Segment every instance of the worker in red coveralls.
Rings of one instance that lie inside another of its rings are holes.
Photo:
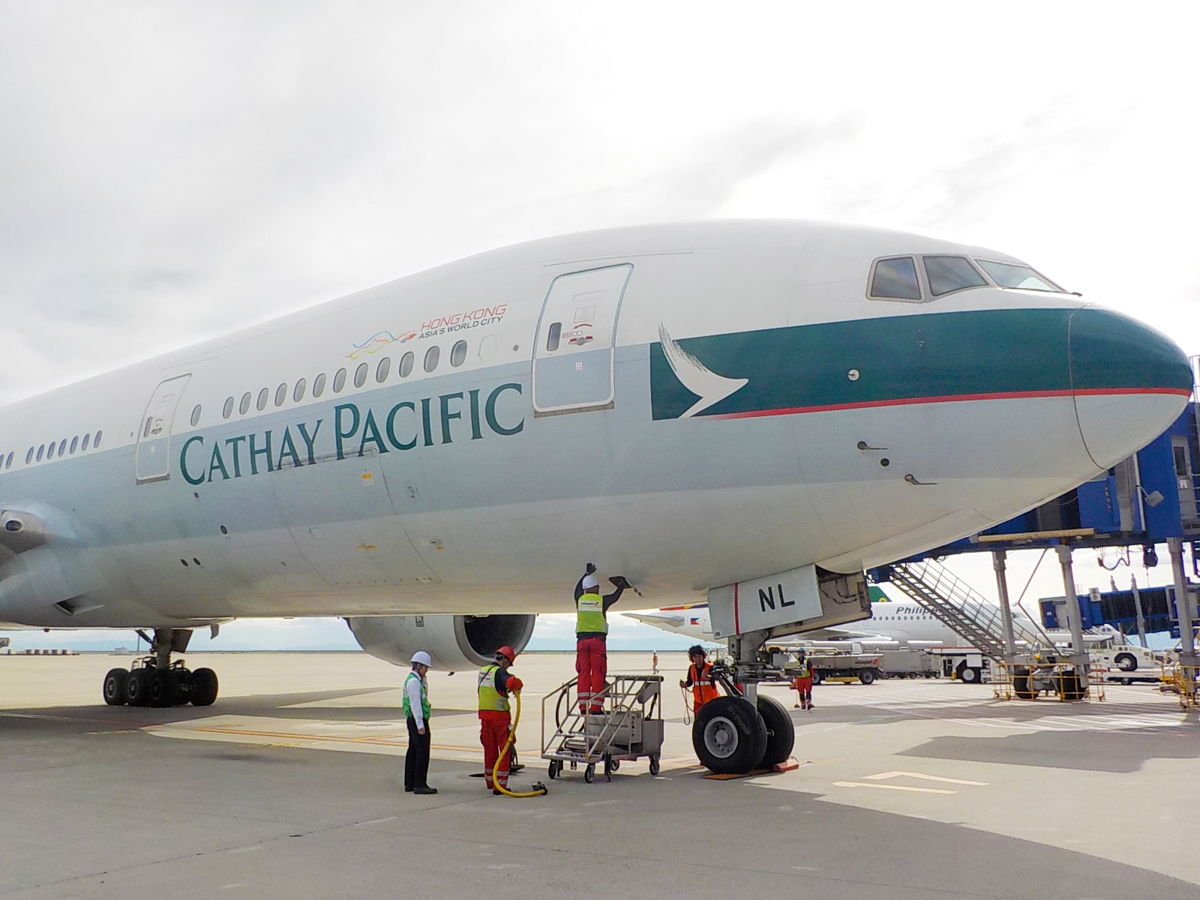
[[[485,772],[485,787],[497,795],[501,793],[500,787],[507,788],[508,783],[511,748],[501,756],[507,742],[511,725],[509,695],[520,691],[523,686],[522,680],[506,671],[515,660],[516,652],[507,644],[497,650],[495,663],[482,667],[478,677],[478,713],[480,721],[480,739],[484,750]],[[496,774],[497,784],[493,784],[493,771],[499,758],[500,764]]]
[[[813,680],[813,673],[811,661],[807,657],[806,652],[802,649],[797,652],[796,660],[798,673],[792,682],[792,687],[797,691],[799,702],[795,703],[795,708],[812,710],[812,703],[811,699]]]
[[[578,704],[581,713],[602,713],[607,671],[606,638],[608,629],[606,614],[609,608],[618,601],[624,589],[630,586],[624,576],[616,576],[609,579],[617,589],[608,595],[600,596],[598,580],[594,576],[595,564],[588,562],[584,574],[578,581],[574,591],[577,614],[577,654],[576,661]]]

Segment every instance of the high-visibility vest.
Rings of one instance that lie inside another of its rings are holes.
[[[812,668],[811,661],[807,658],[798,664],[800,665],[799,673],[797,677],[802,678],[812,678]]]
[[[689,681],[691,681],[694,698],[694,706],[697,708],[707,702],[720,696],[716,685],[701,681],[702,678],[709,678],[712,664],[705,662],[698,672],[694,664],[689,667]]]
[[[500,694],[495,685],[495,675],[500,666],[493,664],[483,667],[480,671],[478,679],[478,710],[483,711],[502,711],[506,712],[510,710],[509,701],[507,696]]]
[[[423,720],[429,720],[431,709],[427,694],[427,682],[419,676],[416,672],[411,672],[405,682],[402,705],[403,712],[406,718],[411,714],[411,706],[410,697],[408,691],[408,682],[414,678],[418,680],[420,684],[420,700],[423,716]]]
[[[599,593],[583,593],[577,601],[577,618],[576,633],[599,633],[608,634],[608,625],[604,614],[603,599]]]

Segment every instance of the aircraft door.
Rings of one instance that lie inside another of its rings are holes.
[[[173,419],[179,402],[191,375],[185,374],[161,382],[150,399],[139,425],[136,453],[136,480],[138,484],[167,480],[170,476],[170,438]]]
[[[534,413],[555,413],[593,410],[611,407],[614,397],[614,356],[616,329],[621,303],[633,266],[625,264],[560,275],[552,282],[538,323],[534,347],[532,379]]]

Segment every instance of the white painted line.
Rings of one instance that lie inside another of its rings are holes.
[[[864,787],[902,791],[948,795],[957,794],[957,791],[931,788],[923,788],[907,786],[873,783],[851,782],[833,782],[834,786],[855,788]]]
[[[873,775],[863,776],[870,781],[885,780],[898,777],[906,777],[930,781],[963,785],[982,786],[987,786],[989,783],[944,777],[904,771],[893,771]]]

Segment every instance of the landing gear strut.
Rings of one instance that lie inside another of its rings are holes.
[[[192,633],[189,629],[156,628],[152,640],[139,630],[139,635],[150,644],[150,655],[136,660],[129,670],[118,668],[110,669],[103,681],[102,692],[106,705],[117,705],[166,707],[190,703],[195,706],[209,706],[218,696],[218,678],[211,668],[187,669],[182,659],[171,663],[171,652],[185,652]]]
[[[767,639],[767,632],[755,632],[729,638],[729,648],[734,662],[730,665],[718,663],[713,665],[713,675],[727,695],[709,701],[698,709],[693,727],[693,747],[701,763],[716,774],[742,774],[758,769],[770,768],[788,759],[794,746],[794,725],[788,712],[777,700],[757,693],[758,683],[780,672],[760,649]]]

